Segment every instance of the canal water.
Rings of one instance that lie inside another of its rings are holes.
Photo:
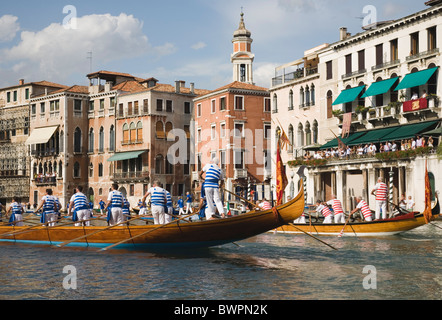
[[[352,300],[442,300],[442,275],[441,271],[442,251],[442,221],[437,221],[432,225],[426,225],[400,235],[375,238],[337,237],[325,236],[320,238],[339,250],[334,250],[318,241],[303,234],[295,235],[267,233],[247,240],[214,248],[173,253],[154,253],[116,248],[110,251],[98,252],[96,248],[52,247],[48,246],[8,243],[0,243],[0,300],[200,300]]]

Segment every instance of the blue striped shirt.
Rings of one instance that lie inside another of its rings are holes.
[[[87,210],[88,208],[88,200],[86,196],[82,193],[78,192],[74,194],[71,199],[71,202],[75,202],[74,203],[75,210]]]
[[[51,195],[46,195],[41,199],[45,201],[45,202],[43,205],[43,212],[46,214],[53,214],[55,211],[55,198]]]
[[[156,206],[163,206],[163,208],[166,204],[166,192],[163,188],[157,187],[152,187],[154,188],[150,188],[148,192],[151,196],[151,205]]]
[[[116,190],[112,191],[109,194],[108,200],[112,201],[111,202],[112,208],[122,208],[123,206],[124,201],[122,193]]]
[[[24,213],[22,211],[22,205],[16,202],[15,202],[11,204],[12,214],[20,214]]]
[[[55,207],[55,212],[58,213],[59,213],[59,211],[61,207],[61,205],[58,198],[56,197],[54,197],[55,201],[56,209]]]
[[[130,215],[130,204],[127,199],[124,199],[124,204],[122,210],[123,214],[126,215]]]
[[[167,206],[168,208],[172,208],[173,207],[172,198],[170,192],[169,193],[166,189]]]
[[[221,170],[217,165],[213,164],[207,164],[203,169],[203,170],[206,174],[205,181],[205,188],[219,188],[219,181],[221,178]]]

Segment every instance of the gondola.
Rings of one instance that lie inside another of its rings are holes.
[[[129,225],[125,224],[113,227],[93,226],[86,227],[60,226],[49,227],[40,225],[29,230],[29,227],[0,226],[0,241],[23,243],[47,244],[57,246],[84,246],[105,248],[123,242],[116,248],[173,249],[210,247],[222,245],[246,239],[272,230],[288,223],[301,216],[304,209],[304,195],[302,189],[299,194],[291,201],[266,211],[252,211],[243,215],[226,218],[195,222],[189,222],[177,220],[165,225]]]
[[[326,224],[319,222],[312,222],[311,224],[308,218],[306,223],[295,223],[279,227],[276,231],[280,233],[291,233],[295,234],[308,232],[314,235],[320,235],[339,236],[340,234],[344,236],[371,237],[382,236],[389,236],[411,230],[426,224],[423,213],[419,212],[408,212],[410,213],[401,214],[388,219],[369,222],[350,222],[346,224],[341,223],[337,224],[332,223]],[[432,214],[434,217],[440,214],[440,209],[439,202],[436,197],[436,201],[432,208]]]

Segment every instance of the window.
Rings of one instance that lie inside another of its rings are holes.
[[[100,99],[100,105],[99,109],[102,110],[104,110],[105,100],[104,99]]]
[[[309,86],[306,86],[305,95],[305,100],[306,106],[310,106],[310,91]]]
[[[64,131],[60,131],[59,138],[59,150],[60,152],[64,152]]]
[[[137,142],[141,143],[143,140],[143,125],[141,121],[140,120],[137,124]]]
[[[379,66],[383,64],[383,44],[378,44],[380,45],[376,45],[375,50],[376,66]]]
[[[164,157],[160,154],[156,156],[155,161],[155,173],[158,174],[163,174],[163,171]]]
[[[184,113],[186,114],[190,114],[191,112],[191,103],[189,102],[184,102]]]
[[[104,128],[102,127],[100,127],[99,136],[99,152],[104,152]]]
[[[313,122],[313,143],[316,144],[318,143],[318,123],[316,119]]]
[[[159,99],[157,99],[157,102],[156,111],[163,111],[163,100]]]
[[[200,142],[202,141],[202,130],[203,129],[199,128],[197,130],[197,141]]]
[[[244,97],[242,96],[235,96],[235,110],[244,110]]]
[[[293,102],[293,92],[294,91],[290,90],[289,95],[289,99],[288,110],[293,110],[294,107]]]
[[[415,55],[419,53],[419,32],[415,32],[417,33],[410,34],[410,56]]]
[[[94,111],[94,107],[95,109],[94,105],[94,101],[90,101],[89,104],[89,111]]]
[[[311,145],[311,134],[310,123],[307,121],[305,125],[305,141],[306,145]]]
[[[235,123],[234,126],[234,137],[240,138],[244,136],[244,123]]]
[[[332,65],[332,61],[328,61],[327,63],[326,61],[326,80],[329,80],[333,78],[333,72]]]
[[[94,151],[94,130],[95,129],[91,128],[90,127],[89,136],[88,153],[93,153]]]
[[[103,164],[101,163],[99,163],[98,170],[98,175],[99,177],[103,177]]]
[[[7,92],[7,103],[10,103],[11,101],[11,92]]]
[[[129,126],[126,122],[123,126],[123,143],[129,143],[130,139],[130,135]]]
[[[40,104],[40,114],[43,115],[45,114],[45,103],[43,102],[41,103]]]
[[[351,54],[345,56],[345,62],[346,74],[348,74],[352,73],[352,59]]]
[[[25,99],[28,100],[30,96],[30,93],[29,88],[26,88],[25,91]]]
[[[222,150],[220,152],[220,168],[223,170],[225,170],[226,166],[226,151]]]
[[[234,161],[235,169],[244,169],[244,151],[242,150],[235,150],[234,153]]]
[[[221,97],[220,100],[220,110],[223,111],[221,110],[226,110],[226,97]]]
[[[147,114],[148,112],[149,114],[148,99],[144,99],[143,102],[143,113]]]
[[[111,97],[110,100],[110,110],[113,110],[114,109],[116,104],[116,100],[115,97]]]
[[[190,125],[184,125],[184,131],[186,134],[186,138],[189,139],[191,138],[190,127]]]
[[[128,102],[128,109],[127,114],[128,116],[132,116],[133,112],[132,104],[133,106],[132,102]]]
[[[35,116],[36,114],[36,104],[32,104],[31,107],[31,116]]]
[[[173,112],[173,104],[172,100],[166,100],[166,111],[169,112]]]
[[[92,178],[93,176],[93,166],[92,162],[89,166],[89,178]]]
[[[290,124],[288,128],[288,137],[290,145],[288,147],[288,151],[289,153],[293,153],[294,136],[294,130],[292,125]]]
[[[270,139],[271,137],[271,124],[264,124],[264,138],[266,139]]]
[[[53,100],[55,101],[50,101],[50,112],[51,114],[55,114],[55,113],[59,112],[59,100]]]
[[[390,55],[390,59],[391,61],[395,61],[398,60],[398,39],[395,39],[390,41],[390,51],[391,51]]]
[[[165,135],[166,133],[166,139],[170,141],[174,141],[175,139],[175,137],[173,136],[171,132],[173,129],[173,124],[171,122],[167,122],[166,125],[166,130]]]
[[[136,134],[137,134],[136,130],[136,126],[134,122],[131,122],[130,125],[130,135],[129,139],[131,143],[135,142],[136,138]]]
[[[331,118],[332,117],[333,105],[332,107],[333,101],[333,94],[331,90],[330,89],[327,93],[326,99],[327,103],[327,118]]]
[[[214,99],[212,100],[211,101],[211,112],[212,114],[216,112],[216,100]]]
[[[304,89],[303,87],[300,88],[299,97],[300,100],[299,105],[300,107],[304,107],[305,102]]]
[[[273,96],[273,113],[277,113],[278,111],[278,103],[277,96],[275,93]]]
[[[74,115],[80,115],[81,117],[82,111],[82,100],[75,99],[74,102]]]
[[[18,99],[17,91],[14,91],[13,94],[13,100],[15,103]]]
[[[264,98],[264,112],[271,112],[271,102],[270,98]]]
[[[216,138],[216,124],[212,124],[214,125],[211,125],[211,140],[215,140]]]
[[[436,49],[437,47],[436,27],[434,27],[436,26],[432,27],[427,30],[428,38],[428,51],[430,51]]]
[[[118,109],[118,117],[124,117],[124,105],[121,103],[120,102]]]
[[[74,165],[73,176],[75,178],[79,178],[80,176],[80,164],[77,162],[76,161]]]
[[[220,123],[220,138],[225,138],[226,134],[226,124],[224,123]]]
[[[174,168],[173,164],[170,163],[167,159],[167,157],[165,162],[166,164],[165,173],[168,174],[173,174],[174,172],[173,168],[174,170]]]
[[[163,122],[162,121],[158,121],[156,124],[156,138],[159,139],[165,139],[165,135]]]
[[[311,86],[311,92],[310,90],[311,98],[311,105],[313,105],[314,107],[315,103],[315,87],[313,83]]]
[[[133,104],[134,109],[133,110],[133,114],[135,115],[139,115],[139,102],[137,101],[136,100]]]
[[[365,50],[362,50],[358,51],[358,71],[366,70],[365,69]]]
[[[113,124],[110,129],[109,136],[109,151],[113,152],[114,150],[115,152],[115,129]]]
[[[77,127],[75,130],[74,137],[74,152],[77,153],[81,153],[81,149],[82,143],[81,145],[82,137],[81,129]]]

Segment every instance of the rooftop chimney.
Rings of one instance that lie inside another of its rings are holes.
[[[20,79],[19,82],[19,84],[20,86],[24,85],[24,79]]]
[[[347,37],[348,36],[347,29],[346,27],[341,27],[340,30],[340,41],[345,40]]]
[[[180,87],[180,81],[175,81],[175,89],[176,93],[180,93],[180,89],[181,85]]]
[[[190,90],[191,94],[194,94],[195,92],[194,83],[190,83]]]

